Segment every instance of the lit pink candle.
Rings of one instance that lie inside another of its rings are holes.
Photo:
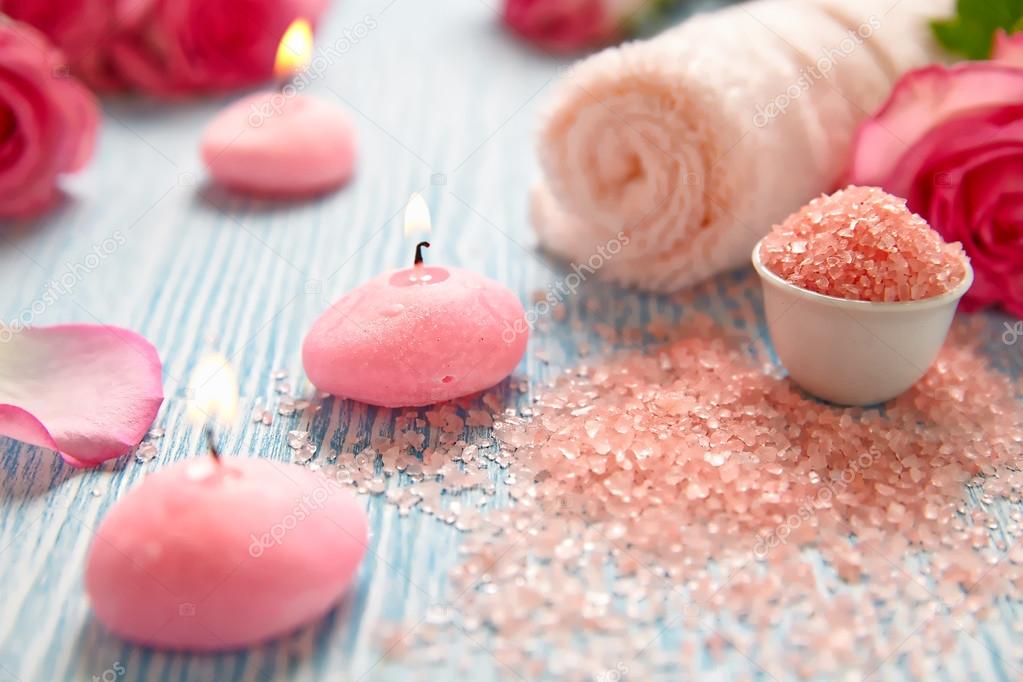
[[[354,129],[346,112],[335,104],[300,92],[298,83],[289,81],[292,75],[305,69],[311,59],[313,46],[312,29],[307,21],[299,18],[286,32],[278,49],[274,70],[283,83],[278,90],[258,92],[241,99],[218,114],[206,129],[201,142],[201,155],[212,177],[221,185],[240,192],[270,196],[291,197],[317,194],[337,188],[349,180],[354,171],[356,153]]]
[[[95,614],[109,629],[126,640],[160,648],[200,651],[238,649],[281,635],[316,619],[334,607],[349,586],[367,547],[367,520],[355,497],[338,483],[302,467],[264,459],[219,456],[211,446],[211,455],[181,462],[152,474],[115,504],[98,529],[87,558],[85,585]],[[233,376],[222,358],[209,358],[196,371],[196,400],[201,418],[212,415],[226,421],[233,413]]]
[[[424,264],[421,249],[429,244],[423,241],[417,246],[414,266],[377,276],[342,297],[315,322],[303,344],[303,361],[308,378],[319,390],[372,404],[390,407],[426,405],[478,392],[499,383],[514,370],[524,353],[529,333],[521,301],[506,287],[473,271]],[[406,211],[406,231],[429,230],[429,211],[421,197],[414,194]]]

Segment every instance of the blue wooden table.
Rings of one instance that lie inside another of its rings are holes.
[[[82,586],[83,564],[94,530],[115,501],[151,471],[201,451],[200,435],[182,418],[187,375],[204,352],[217,349],[229,356],[239,372],[245,408],[276,401],[274,371],[287,370],[295,390],[304,391],[299,345],[314,319],[339,295],[385,268],[406,265],[413,245],[402,234],[402,212],[411,191],[423,193],[432,208],[435,228],[429,260],[472,268],[507,284],[525,300],[557,278],[561,267],[537,253],[527,219],[527,190],[537,177],[532,146],[539,111],[565,63],[523,48],[499,29],[494,1],[347,0],[337,3],[320,35],[320,44],[336,47],[328,68],[310,90],[349,109],[359,133],[359,170],[351,186],[319,200],[290,204],[236,198],[207,185],[196,148],[205,123],[233,97],[173,104],[107,99],[98,156],[87,171],[68,182],[69,198],[59,210],[36,222],[5,227],[0,240],[0,312],[4,321],[14,319],[66,268],[79,273],[73,288],[31,321],[39,325],[76,321],[120,325],[140,332],[156,345],[165,364],[166,402],[156,422],[165,432],[156,459],[144,465],[126,457],[93,470],[73,470],[49,452],[2,438],[0,449],[0,682],[66,680],[254,680],[485,679],[517,676],[467,641],[453,642],[430,668],[387,660],[377,634],[383,622],[413,625],[448,596],[445,573],[455,562],[458,531],[417,510],[403,518],[380,497],[361,497],[372,522],[373,544],[351,593],[326,619],[276,643],[242,653],[213,656],[165,654],[130,646],[107,633],[90,615]],[[690,311],[671,300],[628,293],[590,282],[566,304],[568,317],[539,330],[517,375],[531,386],[528,392],[497,388],[505,401],[526,400],[551,373],[574,363],[580,342],[609,351],[592,329],[597,322],[618,326],[660,314],[679,317]],[[308,428],[322,449],[344,450],[368,434],[391,429],[396,413],[330,399],[320,414],[275,418],[270,427],[243,420],[224,438],[223,449],[288,461],[285,433]],[[944,679],[1015,679],[1023,668],[1010,628],[1015,606],[1005,605],[1000,620],[985,630],[984,641],[965,641],[963,657],[949,663]],[[740,271],[700,288],[701,308],[713,314],[728,311],[722,287],[735,283],[759,307],[752,275]],[[755,664],[740,657],[721,668],[707,659],[708,676],[725,680],[741,672],[762,676]],[[109,236],[124,242],[91,270],[79,266]],[[1019,373],[1023,344],[996,349],[1000,366]],[[879,676],[903,678],[896,658]]]

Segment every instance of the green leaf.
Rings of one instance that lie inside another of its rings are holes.
[[[969,59],[987,59],[990,55],[994,33],[999,29],[1003,29],[1010,33],[1023,28],[1023,0],[957,0],[956,16],[946,19],[933,21],[931,25],[935,37],[944,47]]]

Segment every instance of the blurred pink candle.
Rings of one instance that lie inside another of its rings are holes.
[[[165,649],[200,651],[227,650],[249,646],[286,633],[320,617],[334,607],[350,585],[367,547],[367,518],[352,494],[335,480],[294,465],[257,458],[221,457],[213,451],[213,456],[183,461],[150,475],[114,505],[98,529],[87,558],[85,586],[95,614],[112,632],[129,641]],[[220,358],[202,362],[196,374],[204,376],[207,393],[234,384]],[[195,391],[201,419],[210,414],[224,420],[233,409],[223,395],[205,401],[201,387]]]
[[[354,172],[356,149],[354,129],[346,112],[336,104],[299,92],[297,84],[289,81],[292,75],[305,69],[312,57],[313,43],[311,26],[303,18],[295,21],[282,38],[275,63],[275,70],[282,82],[280,90],[258,92],[241,99],[219,113],[205,130],[201,143],[201,156],[211,176],[220,185],[244,193],[275,197],[297,197],[317,194],[335,189],[348,181]]]

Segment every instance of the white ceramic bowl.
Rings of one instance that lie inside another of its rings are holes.
[[[808,392],[827,401],[844,405],[869,405],[884,402],[902,393],[922,377],[934,361],[945,339],[958,303],[973,282],[973,272],[969,265],[963,281],[953,290],[939,296],[916,301],[888,303],[850,300],[824,295],[795,286],[768,270],[759,259],[759,242],[753,249],[752,262],[762,282],[767,325],[777,354],[794,381]]]

